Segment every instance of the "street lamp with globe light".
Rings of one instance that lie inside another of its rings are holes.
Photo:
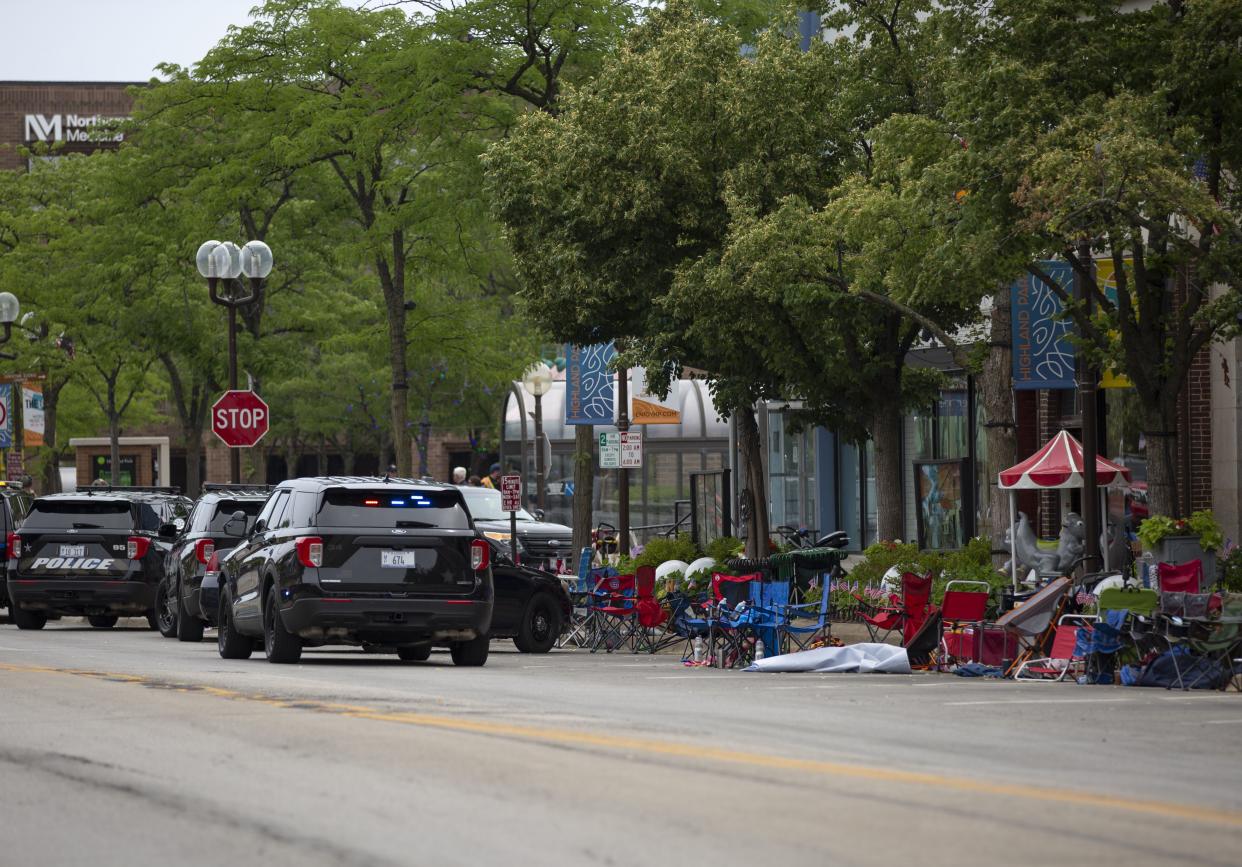
[[[542,426],[542,397],[551,390],[553,380],[551,371],[546,365],[539,363],[529,369],[523,377],[523,388],[535,398],[534,415],[535,429],[537,504],[541,513],[545,511],[545,474]]]
[[[261,294],[262,280],[270,274],[273,266],[273,256],[269,247],[261,241],[250,241],[240,248],[234,242],[209,240],[201,245],[196,254],[196,265],[200,275],[207,279],[211,301],[228,309],[228,359],[229,391],[238,390],[236,312],[238,308],[256,302]],[[230,475],[232,484],[240,483],[240,451],[230,448]],[[243,274],[249,279],[249,292],[243,294],[239,279]]]
[[[20,303],[14,294],[7,292],[0,292],[0,323],[3,327],[3,335],[0,339],[0,346],[11,339],[12,327],[17,320],[20,313]],[[16,358],[12,355],[4,354],[4,358]]]

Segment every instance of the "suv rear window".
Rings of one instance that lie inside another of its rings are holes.
[[[264,500],[221,500],[217,504],[210,523],[209,532],[214,533],[223,533],[225,524],[232,518],[234,512],[242,510],[250,519],[259,514],[264,504]],[[254,522],[248,521],[247,526]]]
[[[23,525],[22,530],[96,529],[132,530],[134,523],[130,502],[113,500],[36,500],[29,515]]]
[[[380,489],[353,489],[331,488],[324,492],[316,524],[322,527],[346,527],[388,529],[401,527],[418,528],[469,529],[469,521],[456,491],[437,491],[398,489],[388,487]]]

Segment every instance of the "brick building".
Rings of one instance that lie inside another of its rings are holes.
[[[132,109],[132,98],[128,89],[141,83],[101,82],[9,82],[0,82],[0,169],[11,170],[25,167],[28,159],[19,152],[22,146],[37,148],[47,145],[56,154],[89,153],[99,149],[116,147],[118,134],[106,130],[107,120],[127,117]]]

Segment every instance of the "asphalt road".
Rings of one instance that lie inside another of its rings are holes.
[[[0,865],[594,865],[860,865],[1239,864],[1242,858],[1242,695],[965,680],[948,675],[763,675],[684,668],[671,656],[591,655],[578,650],[529,657],[498,641],[485,669],[455,669],[444,652],[421,664],[355,652],[308,651],[296,667],[220,660],[211,641],[188,646],[139,628],[96,630],[66,619],[37,633],[0,628]]]

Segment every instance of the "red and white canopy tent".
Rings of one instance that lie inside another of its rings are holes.
[[[1000,488],[1010,492],[1010,511],[1011,569],[1013,584],[1017,586],[1016,530],[1016,490],[1048,490],[1084,487],[1082,444],[1066,431],[1061,431],[1032,456],[1000,473],[998,481]],[[1127,468],[1097,455],[1096,462],[1096,480],[1101,489],[1130,482],[1130,472]],[[1107,527],[1106,504],[1101,499],[1102,516],[1101,527]],[[1107,546],[1104,546],[1104,568],[1108,569]]]

